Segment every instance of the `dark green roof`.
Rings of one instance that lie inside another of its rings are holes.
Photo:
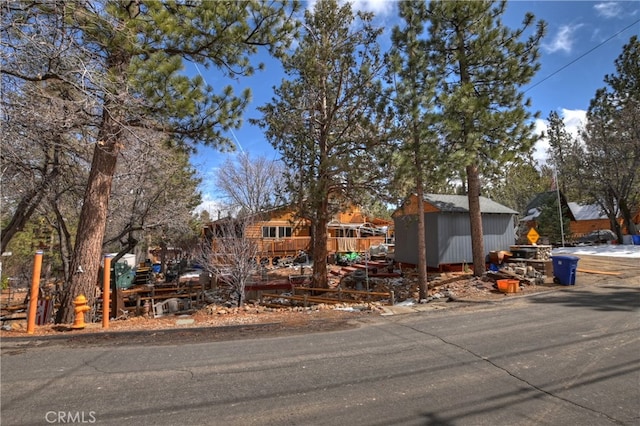
[[[558,196],[558,191],[554,190],[549,190],[551,191],[542,192],[535,195],[527,205],[523,214],[523,219],[521,220],[533,219],[538,216],[543,206],[545,206],[555,202]],[[560,192],[561,203],[566,211],[566,213],[570,220],[574,221],[576,220],[570,208],[564,195]]]

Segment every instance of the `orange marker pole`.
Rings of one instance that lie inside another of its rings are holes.
[[[39,288],[41,271],[43,251],[42,250],[38,250],[35,255],[32,276],[32,280],[30,293],[28,313],[27,330],[27,334],[33,334],[35,330],[35,324],[37,309],[37,304],[39,293]]]
[[[111,267],[111,259],[114,255],[108,254],[104,256],[103,279],[103,292],[102,296],[103,300],[102,305],[103,303],[102,328],[109,328],[109,321],[110,289],[110,279],[111,275],[110,271]]]

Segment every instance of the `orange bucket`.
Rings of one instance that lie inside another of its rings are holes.
[[[501,279],[503,280],[498,280],[496,281],[498,288],[499,291],[505,293],[514,293],[519,291],[519,280],[509,279]]]

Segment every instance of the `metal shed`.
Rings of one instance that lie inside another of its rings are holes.
[[[469,216],[468,197],[463,195],[449,195],[427,194],[424,205],[427,266],[438,269],[441,265],[468,263],[473,263]],[[492,251],[509,249],[515,242],[515,216],[518,212],[484,197],[480,197],[480,204],[483,226],[485,255]],[[395,228],[395,261],[414,265],[418,263],[417,244],[418,238],[417,199],[415,193],[393,213]]]

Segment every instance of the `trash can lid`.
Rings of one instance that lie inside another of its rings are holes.
[[[567,260],[577,261],[581,258],[575,256],[561,255],[553,255],[549,257],[554,258],[562,260],[562,259]]]

